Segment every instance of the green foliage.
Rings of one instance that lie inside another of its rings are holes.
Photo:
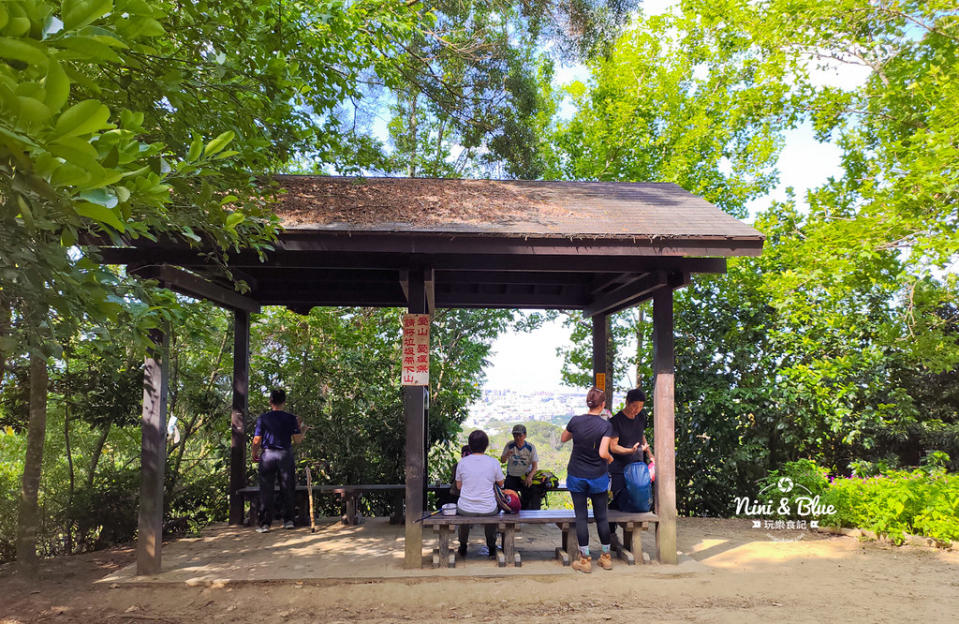
[[[733,0],[717,3],[692,0],[672,15],[641,19],[618,40],[609,56],[591,62],[589,82],[565,87],[574,114],[545,126],[555,139],[544,155],[551,175],[573,179],[672,181],[741,217],[747,202],[772,188],[783,132],[803,122],[812,124],[822,140],[831,139],[843,151],[842,174],[806,196],[808,211],[792,195],[760,212],[754,225],[768,237],[761,257],[731,259],[726,277],[699,276],[676,296],[676,430],[678,505],[682,514],[726,514],[731,492],[745,491],[772,468],[805,456],[840,472],[854,460],[914,465],[930,450],[943,450],[955,458],[959,417],[955,378],[959,356],[959,288],[954,271],[956,251],[954,139],[959,133],[958,107],[944,104],[956,98],[957,13],[948,3],[900,2],[894,6],[857,0],[750,3]],[[822,74],[845,64],[865,65],[872,71],[864,85],[823,86]],[[587,332],[573,331],[578,346],[567,353],[569,382],[589,374]],[[626,318],[627,329],[644,336],[644,324]]]
[[[791,514],[776,514],[776,517],[795,519],[804,518],[800,513],[803,509],[800,502],[807,507],[818,497],[822,497],[829,487],[828,470],[817,465],[815,461],[807,459],[802,459],[785,463],[782,468],[770,471],[767,476],[759,481],[760,493],[759,499],[762,504],[767,500],[772,500],[774,509],[778,511],[783,499],[786,499]]]
[[[136,536],[138,517],[140,475],[138,468],[128,466],[118,466],[112,463],[100,470],[92,484],[83,486],[72,492],[61,508],[47,510],[48,515],[44,523],[48,534],[38,540],[48,555],[68,554],[128,543]],[[63,496],[64,492],[57,492],[54,487],[46,490],[55,496]]]
[[[19,435],[10,427],[0,430],[0,560],[5,561],[12,560],[16,551],[14,538],[16,531],[17,513],[21,478],[23,471],[23,463],[22,459],[26,444],[25,436]]]
[[[893,470],[877,476],[836,479],[827,491],[823,501],[836,507],[837,514],[825,518],[823,522],[837,526],[865,528],[888,537],[898,543],[902,542],[906,534],[923,535],[934,539],[941,544],[948,545],[959,538],[959,476],[938,470],[917,470],[911,471]]]
[[[553,58],[576,61],[602,54],[627,20],[636,0],[618,0],[614,2],[537,0],[531,1],[496,0],[479,2],[436,0],[421,3],[432,19],[431,27],[418,30],[402,46],[406,54],[399,70],[405,80],[393,86],[387,99],[392,116],[388,125],[390,149],[377,165],[382,170],[413,176],[444,177],[480,176],[537,179],[545,174],[541,153],[546,143],[539,129],[556,108],[541,84],[553,74]],[[355,119],[379,114],[357,104]],[[373,99],[372,105],[380,106],[383,99]]]
[[[736,1],[701,3],[678,16],[639,17],[617,41],[608,55],[589,62],[590,82],[567,85],[564,94],[576,109],[571,119],[544,129],[554,136],[544,157],[548,164],[545,178],[673,182],[742,217],[745,202],[766,193],[775,183],[775,161],[782,143],[781,132],[796,120],[795,103],[785,84],[791,68],[783,55],[754,45],[749,39],[750,29],[758,26],[746,10]]]
[[[882,468],[868,462],[856,462],[857,470],[862,471],[858,476],[830,478],[826,470],[811,460],[788,462],[780,469],[772,470],[760,482],[759,504],[771,504],[775,516],[806,520],[799,513],[798,499],[818,500],[822,510],[832,506],[835,514],[821,513],[816,516],[822,525],[864,528],[888,537],[897,543],[902,543],[906,534],[927,536],[946,546],[959,537],[959,476],[947,473],[943,467],[950,459],[943,453],[934,453],[925,466],[911,471]],[[781,499],[786,499],[792,515],[784,516],[778,513]]]
[[[248,430],[252,432],[252,420],[265,409],[269,388],[279,386],[288,389],[288,408],[309,427],[297,457],[319,467],[314,478],[319,483],[395,483],[403,481],[405,444],[402,397],[399,381],[401,310],[343,309],[315,308],[305,317],[288,311],[268,310],[253,327],[253,344],[261,346],[252,352],[251,419]],[[509,324],[514,313],[505,311],[436,310],[431,327],[430,401],[427,446],[434,453],[458,456],[458,449],[449,448],[467,415],[468,404],[478,396],[483,368],[493,339]],[[440,462],[430,477],[444,481],[450,477],[442,471],[450,462]],[[381,505],[370,511],[383,512],[387,506]]]

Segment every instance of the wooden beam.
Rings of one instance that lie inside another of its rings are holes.
[[[428,267],[424,269],[424,287],[426,302],[426,312],[432,315],[436,308],[435,290],[436,284],[435,271],[431,268]]]
[[[594,255],[527,255],[496,253],[487,249],[487,253],[466,254],[436,253],[427,254],[421,259],[436,270],[497,271],[530,271],[584,273],[608,273],[612,265],[620,272],[687,271],[693,273],[726,273],[726,258],[641,255],[625,256],[604,254],[594,250]],[[253,270],[263,270],[276,268],[297,269],[402,269],[410,266],[410,255],[401,253],[371,252],[344,252],[330,253],[315,251],[311,252],[274,252],[264,259],[253,253],[243,251],[230,257],[230,266]],[[124,248],[104,248],[99,250],[103,264],[169,264],[197,268],[209,266],[208,260],[201,254],[189,248],[128,247]],[[704,256],[709,254],[697,253],[690,256]],[[277,275],[270,273],[270,280]]]
[[[654,416],[654,440],[656,463],[656,486],[655,512],[659,518],[656,528],[656,542],[659,563],[677,564],[675,446],[674,379],[673,288],[662,288],[656,291],[653,304],[654,376],[653,406]]]
[[[166,409],[169,369],[169,341],[167,333],[159,330],[151,330],[150,335],[153,345],[145,358],[144,367],[144,385],[141,424],[141,477],[136,562],[137,576],[158,574],[161,570],[161,559],[164,473],[166,456]]]
[[[585,293],[573,291],[543,292],[538,290],[528,291],[520,291],[507,288],[498,293],[484,292],[463,292],[457,291],[449,292],[443,289],[436,293],[436,304],[438,308],[477,307],[502,308],[534,308],[539,307],[553,309],[574,309],[581,308],[588,300]]]
[[[604,294],[604,292],[614,286],[621,286],[633,280],[636,276],[629,273],[618,273],[614,275],[596,283],[591,289],[591,293],[595,296]]]
[[[261,305],[255,300],[239,294],[234,291],[215,284],[199,276],[168,265],[147,265],[138,267],[132,272],[137,276],[158,281],[161,286],[187,296],[202,299],[206,299],[228,309],[241,310],[252,313],[258,313]]]
[[[422,566],[422,556],[423,538],[421,521],[425,506],[424,495],[425,481],[424,477],[425,463],[425,414],[427,402],[427,388],[422,386],[402,386],[404,408],[406,437],[405,442],[405,544],[404,567],[416,570]],[[421,269],[409,271],[409,297],[408,308],[410,313],[424,314],[428,312],[426,298],[424,273]]]
[[[239,490],[247,485],[246,447],[247,443],[245,426],[248,410],[249,387],[250,337],[250,316],[248,312],[238,309],[234,314],[233,390],[231,420],[231,442],[229,495],[230,493],[229,523],[233,525],[243,524],[244,518],[244,505],[242,496],[238,495]]]
[[[607,393],[607,407],[611,407],[611,394],[607,391],[611,386],[611,380],[607,373],[609,367],[608,356],[608,346],[610,325],[608,315],[597,315],[592,317],[592,354],[593,376],[593,385]]]
[[[581,309],[589,300],[584,290],[563,290],[559,287],[543,288],[506,286],[497,288],[493,285],[473,291],[459,289],[451,291],[448,285],[441,284],[435,291],[434,308],[520,308]],[[409,299],[403,295],[400,289],[371,289],[362,284],[351,287],[321,289],[309,288],[263,291],[256,296],[262,305],[281,305],[298,309],[319,306],[364,306],[377,307],[390,306],[401,307],[408,306]]]
[[[639,276],[616,289],[597,298],[584,307],[583,312],[584,317],[591,317],[601,314],[610,314],[630,306],[668,283],[668,278],[665,272],[656,272]]]
[[[408,302],[398,293],[392,296],[388,293],[351,292],[339,293],[312,293],[306,292],[296,293],[292,292],[288,294],[272,293],[258,296],[258,300],[262,306],[273,305],[285,306],[301,314],[308,314],[310,309],[316,306],[339,307],[404,307]]]

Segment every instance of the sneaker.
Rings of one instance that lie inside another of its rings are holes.
[[[269,525],[262,525],[258,527],[257,527],[256,531],[259,533],[265,533],[269,532],[270,528]]]
[[[285,521],[283,525],[284,530],[285,529],[291,529],[295,528],[295,525],[293,521]]]
[[[591,573],[591,557],[580,554],[579,559],[572,562],[571,567],[575,570],[585,573]]]
[[[601,554],[598,560],[598,565],[605,570],[611,570],[612,566],[611,554],[609,552],[605,552]]]

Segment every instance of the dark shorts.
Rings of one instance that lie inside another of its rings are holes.
[[[566,481],[566,485],[570,493],[599,494],[607,492],[609,488],[609,475],[605,474],[598,477],[588,479],[568,475]]]

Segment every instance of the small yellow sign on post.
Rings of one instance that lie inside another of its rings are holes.
[[[605,391],[605,373],[595,373],[595,387],[601,390]]]

